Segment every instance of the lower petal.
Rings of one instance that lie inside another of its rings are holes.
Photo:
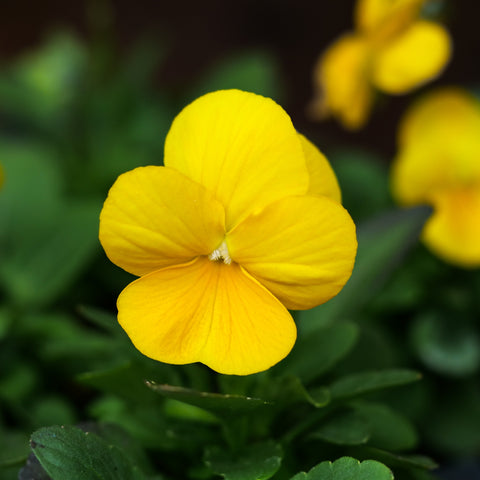
[[[398,94],[405,93],[436,77],[446,65],[450,58],[451,52],[450,38],[447,31],[440,25],[429,21],[418,21],[379,50],[372,65],[372,81],[379,89],[387,93]]]
[[[426,224],[422,235],[425,243],[440,257],[451,263],[465,267],[480,267],[480,185],[474,190],[462,190],[450,192],[444,192],[435,198],[435,212]]]
[[[178,364],[201,362],[220,373],[244,375],[266,370],[284,358],[292,348],[296,338],[296,328],[291,316],[284,306],[267,290],[236,264],[227,265],[209,260],[205,257],[200,257],[189,263],[156,271],[133,282],[123,290],[117,301],[119,322],[137,348],[148,357],[167,363]]]

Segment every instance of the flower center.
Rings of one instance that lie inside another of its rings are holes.
[[[208,255],[208,258],[212,261],[217,261],[221,262],[222,260],[225,264],[229,265],[233,262],[229,254],[228,248],[226,244],[225,239],[220,245],[219,247],[215,249],[212,253]]]

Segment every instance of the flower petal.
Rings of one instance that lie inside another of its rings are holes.
[[[395,94],[405,93],[436,77],[444,68],[450,59],[451,51],[451,44],[449,34],[441,25],[428,21],[417,21],[391,41],[386,43],[380,49],[374,59],[372,66],[372,82],[382,91]]]
[[[263,371],[281,360],[289,353],[296,339],[296,327],[290,314],[275,297],[236,264],[227,265],[200,257],[190,263],[160,270],[138,279],[123,290],[117,301],[119,322],[137,348],[148,357],[167,363],[182,364],[200,361],[220,373],[244,375]]]
[[[167,266],[186,262],[198,255],[208,255],[220,244],[224,236],[224,212],[220,203],[202,186],[194,182],[175,170],[157,166],[140,167],[121,175],[111,188],[100,215],[100,240],[107,255],[112,262],[129,272],[139,276]]]
[[[425,0],[359,0],[356,5],[355,14],[355,23],[358,29],[366,33],[372,34],[385,40],[401,31],[416,19]]]
[[[366,121],[370,111],[372,102],[372,91],[369,82],[369,64],[370,48],[367,42],[363,37],[353,34],[348,34],[341,37],[325,51],[314,70],[314,85],[316,89],[316,95],[310,107],[313,116],[321,120],[330,114],[338,118],[346,128],[355,129],[362,127]]]
[[[165,146],[165,165],[176,169],[195,181],[205,186],[225,207],[227,229],[231,228],[252,210],[288,195],[305,193],[308,187],[308,175],[302,150],[298,137],[289,117],[283,109],[272,100],[250,93],[234,90],[225,90],[204,95],[189,105],[176,117],[167,136]]]
[[[399,129],[398,142],[400,146],[421,141],[428,135],[435,135],[439,139],[452,138],[459,139],[461,135],[473,138],[480,138],[480,102],[474,95],[463,89],[456,87],[444,87],[422,96],[420,100],[414,103],[403,117]],[[461,144],[461,140],[456,142]]]
[[[398,201],[406,205],[414,205],[420,203],[432,203],[435,196],[440,192],[451,190],[458,190],[473,184],[480,184],[480,110],[480,103],[471,95],[459,89],[442,89],[435,93],[428,95],[409,110],[402,121],[399,136],[400,151],[392,166],[392,190]]]
[[[337,294],[351,275],[355,257],[357,244],[354,224],[346,210],[339,204],[326,197],[301,196],[282,199],[268,206],[260,212],[250,216],[227,235],[226,240],[231,258],[240,264],[261,283],[265,286],[290,309],[308,309],[325,302]]]
[[[452,263],[465,267],[480,267],[480,183],[476,188],[445,192],[437,196],[434,203],[436,210],[425,226],[422,235],[424,242],[439,256]]]
[[[335,174],[330,164],[327,159],[319,149],[303,135],[299,134],[305,156],[306,163],[310,178],[309,188],[307,193],[311,195],[324,195],[341,204],[341,191]]]

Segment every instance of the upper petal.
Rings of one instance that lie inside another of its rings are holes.
[[[372,100],[372,92],[369,77],[370,45],[362,36],[354,34],[348,34],[341,37],[326,50],[319,60],[314,72],[314,85],[316,89],[316,95],[310,107],[313,115],[320,119],[329,115],[337,117],[346,128],[354,129],[362,127],[366,121],[370,111]]]
[[[220,373],[244,375],[263,371],[283,359],[292,348],[296,338],[296,328],[291,316],[282,304],[267,290],[235,264],[227,265],[200,257],[190,263],[157,271],[138,279],[125,288],[118,299],[118,320],[134,344],[143,354],[159,361],[176,364],[182,364],[200,361]]]
[[[350,276],[353,268],[357,245],[354,223],[348,213],[341,205],[326,197],[301,196],[282,199],[268,206],[260,212],[250,216],[227,235],[227,243],[232,259],[240,264],[266,287],[290,309],[308,309],[325,302],[337,294],[342,288]]]
[[[452,190],[458,190],[476,184],[480,184],[480,110],[480,103],[471,95],[463,90],[448,88],[428,95],[410,109],[402,120],[399,135],[399,152],[392,166],[392,186],[393,192],[398,201],[404,204],[432,203],[437,193]]]
[[[166,266],[183,263],[199,255],[209,255],[222,241],[225,232],[223,207],[205,188],[176,171],[165,167],[149,166],[137,168],[121,175],[111,188],[100,215],[100,240],[107,255],[111,261],[127,271],[136,275],[142,275]]]
[[[308,194],[313,195],[324,195],[340,203],[341,201],[341,191],[335,174],[330,164],[327,159],[319,149],[303,135],[299,134],[305,156],[307,168],[309,173],[310,180]]]
[[[480,183],[473,188],[455,190],[439,193],[434,200],[435,211],[424,227],[422,238],[427,245],[439,256],[448,262],[465,267],[480,267]]]
[[[355,11],[355,23],[358,29],[366,33],[380,37],[384,40],[398,33],[406,27],[416,19],[425,0],[358,0]]]
[[[416,143],[424,139],[426,135],[435,135],[438,141],[448,138],[457,139],[464,141],[463,135],[473,139],[480,138],[480,102],[473,94],[461,88],[455,87],[442,87],[424,95],[408,109],[400,124],[398,136],[398,142],[400,146]]]
[[[449,61],[451,54],[451,44],[449,35],[445,28],[433,22],[423,20],[414,22],[410,27],[390,41],[383,44],[375,56],[372,66],[372,81],[380,89],[386,92],[395,94],[404,93],[430,80],[439,75]]]
[[[186,107],[175,119],[167,136],[165,146],[165,165],[177,169],[193,180],[205,186],[225,207],[227,228],[231,228],[249,212],[284,196],[305,193],[308,187],[308,175],[302,150],[298,137],[289,117],[283,109],[272,100],[254,94],[236,90],[223,90],[202,96]]]

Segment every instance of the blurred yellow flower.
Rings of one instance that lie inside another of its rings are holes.
[[[421,9],[429,0],[358,0],[355,15],[355,31],[345,34],[328,48],[320,58],[314,70],[315,95],[311,105],[311,113],[317,120],[334,115],[347,129],[357,129],[362,127],[367,120],[373,103],[374,89],[390,94],[404,94],[437,76],[448,63],[451,53],[451,45],[449,35],[445,28],[437,23],[420,18]]]
[[[340,203],[340,191],[334,174],[326,158],[306,139],[297,133],[285,111],[270,99],[237,90],[224,90],[205,95],[186,107],[175,119],[166,139],[164,167],[152,166],[137,168],[120,176],[110,190],[100,217],[100,240],[111,261],[140,278],[128,285],[118,297],[118,319],[136,347],[145,355],[167,363],[182,364],[199,361],[222,373],[243,375],[265,370],[281,360],[289,353],[296,339],[296,327],[288,309],[307,309],[327,301],[339,292],[351,274],[356,252],[355,225]]]
[[[480,103],[473,95],[459,88],[444,88],[428,95],[410,109],[402,121],[399,132],[399,152],[392,168],[392,191],[399,202],[405,205],[431,204],[435,211],[426,224],[422,236],[427,246],[440,257],[451,263],[465,267],[480,267]]]
[[[4,174],[3,169],[0,164],[0,189],[3,185],[4,181]]]

